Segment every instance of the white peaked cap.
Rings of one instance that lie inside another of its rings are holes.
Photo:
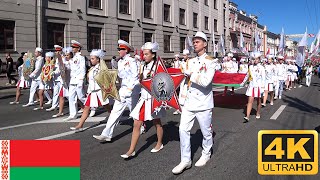
[[[181,56],[178,54],[173,55],[176,57],[177,57]]]
[[[118,39],[118,43],[119,47],[122,45],[124,45],[130,49],[131,50],[133,50],[133,48],[129,43],[125,41],[120,39],[119,41]]]
[[[54,45],[54,48],[57,50],[58,49],[62,50],[62,47],[59,45]]]
[[[236,61],[236,58],[232,58],[233,61]]]
[[[243,57],[240,59],[240,62],[246,62],[247,60],[247,58]]]
[[[190,53],[191,52],[187,49],[184,49],[183,51],[183,55],[189,55]]]
[[[234,56],[233,53],[228,53],[227,56],[232,58]]]
[[[267,58],[263,58],[262,57],[261,62],[266,62],[267,60]]]
[[[35,51],[43,53],[41,52],[43,52],[42,48],[38,47],[34,49],[36,50]]]
[[[283,59],[285,58],[281,55],[279,55],[278,54],[277,59]]]
[[[65,53],[63,54],[66,54],[72,52],[72,47],[66,47],[61,50]]]
[[[270,59],[274,58],[274,55],[270,54],[269,55],[268,53],[267,58]]]
[[[54,57],[54,53],[52,52],[48,52],[44,55],[47,57]]]
[[[207,41],[207,37],[203,32],[199,31],[198,31],[193,38],[195,38],[199,37],[205,40],[206,41]]]
[[[74,47],[82,47],[81,43],[75,40],[71,40],[71,46]]]
[[[150,42],[146,42],[142,47],[141,49],[144,50],[149,49],[147,50],[151,50],[153,52],[157,52],[159,49],[159,45],[156,41],[155,43]]]
[[[93,49],[90,54],[90,56],[95,56],[99,58],[99,59],[103,59],[104,55],[105,57],[105,52],[101,49]]]

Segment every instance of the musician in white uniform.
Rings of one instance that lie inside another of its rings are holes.
[[[311,79],[313,71],[313,67],[311,63],[312,62],[308,62],[308,65],[306,67],[306,85],[309,87],[311,83]]]
[[[132,135],[131,144],[129,150],[125,153],[120,156],[125,159],[135,156],[135,148],[138,142],[140,134],[140,129],[144,121],[152,121],[156,128],[157,134],[157,142],[155,147],[150,151],[153,153],[159,152],[163,147],[162,141],[163,135],[163,130],[160,118],[165,117],[165,112],[164,108],[160,108],[155,110],[155,112],[152,112],[152,97],[150,93],[146,90],[142,88],[141,91],[141,96],[137,104],[130,114],[130,115],[134,120],[134,125]],[[144,79],[150,78],[154,75],[156,66],[157,58],[156,53],[159,49],[159,45],[155,42],[156,43],[146,42],[142,47],[144,55],[145,63],[141,68],[139,78],[141,82]]]
[[[74,57],[70,60],[69,64],[70,68],[70,74],[69,95],[69,113],[70,113],[68,118],[64,119],[64,121],[72,120],[77,118],[77,112],[78,108],[77,103],[78,98],[84,105],[86,98],[85,99],[84,88],[84,80],[86,73],[86,71],[85,58],[82,56],[80,51],[82,46],[79,42],[73,40],[71,41],[72,45],[71,46],[73,51]]]
[[[215,73],[215,68],[216,64],[211,57],[206,54],[207,39],[206,35],[202,32],[197,32],[193,39],[193,43],[197,56],[189,60],[189,69],[184,73],[190,78],[187,96],[182,110],[179,129],[180,141],[181,156],[181,160],[180,164],[175,167],[172,171],[175,175],[181,173],[185,169],[190,168],[192,163],[191,160],[191,151],[190,132],[193,126],[195,118],[197,118],[201,131],[203,135],[202,148],[202,155],[195,165],[199,167],[203,166],[210,160],[211,152],[211,148],[213,144],[212,134],[211,131],[212,113],[214,105],[213,100],[212,83],[213,77]]]
[[[103,106],[109,103],[109,99],[103,100],[102,95],[101,89],[100,87],[94,78],[100,71],[100,61],[104,61],[103,58],[105,54],[103,50],[99,49],[98,50],[94,49],[93,49],[90,54],[90,59],[92,66],[88,73],[88,79],[89,83],[87,91],[88,95],[85,101],[84,106],[85,106],[80,121],[77,126],[73,127],[70,127],[71,130],[80,131],[82,130],[84,122],[88,118],[89,114],[90,108],[96,108],[100,106]]]
[[[275,91],[275,95],[274,99],[281,99],[282,97],[283,89],[284,84],[287,79],[287,66],[288,65],[284,64],[284,57],[281,55],[277,56],[278,64],[276,64],[276,71],[278,82],[279,87],[276,87]]]
[[[27,107],[33,105],[34,105],[34,96],[41,82],[40,76],[42,69],[43,63],[44,65],[42,54],[43,50],[41,48],[37,47],[35,50],[35,54],[34,54],[36,59],[35,64],[35,68],[34,70],[29,76],[31,79],[32,80],[30,89],[29,100],[27,104],[23,105],[23,107]]]
[[[254,60],[253,64],[249,66],[249,85],[246,92],[246,96],[248,96],[248,101],[246,115],[244,118],[244,123],[249,122],[250,115],[252,108],[254,99],[256,98],[257,100],[257,108],[256,119],[260,119],[261,103],[261,97],[265,87],[265,70],[264,68],[260,63],[261,52],[255,52],[251,54],[253,55]]]
[[[13,104],[19,104],[19,100],[21,95],[21,89],[24,89],[29,87],[30,85],[30,79],[28,80],[25,79],[23,74],[24,68],[23,68],[25,61],[27,58],[28,54],[26,53],[24,53],[23,58],[23,64],[22,64],[18,67],[18,71],[19,79],[17,84],[15,101],[10,102],[11,106]]]
[[[40,77],[41,77],[39,87],[39,93],[38,91],[39,99],[39,107],[34,108],[33,110],[41,110],[43,109],[44,99],[44,92],[46,91],[50,91],[51,93],[53,86],[53,82],[52,78],[48,78],[53,76],[53,72],[52,74],[49,73],[51,73],[47,67],[54,68],[52,67],[51,66],[53,60],[54,62],[54,53],[52,52],[47,52],[45,55],[45,60],[46,62],[42,69]]]
[[[115,127],[119,122],[121,116],[127,107],[131,111],[136,105],[139,99],[140,87],[138,75],[139,75],[139,67],[136,60],[130,56],[129,52],[133,50],[129,43],[123,40],[118,40],[118,46],[119,44],[118,50],[120,58],[118,62],[118,75],[121,80],[121,86],[119,90],[120,101],[116,100],[113,106],[113,108],[108,118],[106,126],[100,135],[93,135],[93,137],[99,140],[104,141],[110,141],[113,136],[113,131]]]
[[[228,52],[227,57],[225,62],[223,62],[222,67],[222,73],[237,73],[238,69],[237,64],[232,60],[233,56],[233,53],[229,53]],[[222,96],[225,96],[227,92],[228,88],[228,86],[225,86],[224,92]],[[231,95],[234,95],[234,87],[232,87],[232,90]]]
[[[62,49],[63,53],[63,57],[61,54],[57,54],[57,61],[60,57],[61,58],[64,66],[65,79],[63,80],[61,76],[61,84],[62,82],[59,92],[59,112],[51,117],[57,117],[62,116],[64,115],[63,111],[65,100],[65,98],[68,98],[68,92],[70,80],[70,68],[69,63],[73,57],[72,47],[67,47]],[[60,65],[59,63],[60,77],[61,75]]]
[[[59,92],[61,88],[62,82],[58,59],[56,59],[55,64],[53,79],[53,89],[52,106],[49,108],[45,110],[47,111],[51,111],[55,110],[58,106],[59,102]],[[56,55],[57,54],[61,54],[62,52],[62,47],[58,45],[54,45]]]
[[[264,67],[265,69],[265,81],[264,96],[262,106],[266,107],[266,102],[268,98],[268,94],[270,93],[270,105],[273,105],[274,91],[274,85],[275,77],[274,79],[276,72],[276,67],[273,63],[273,57],[272,55],[268,55],[268,59],[267,62]]]

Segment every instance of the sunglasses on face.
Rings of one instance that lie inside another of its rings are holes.
[[[127,49],[123,48],[118,48],[117,47],[118,51],[125,50]]]

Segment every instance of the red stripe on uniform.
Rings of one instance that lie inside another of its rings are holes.
[[[139,115],[139,119],[140,121],[144,121],[145,119],[145,104],[144,102],[140,110]]]
[[[261,96],[260,91],[260,87],[258,87],[258,95],[259,99]]]
[[[64,95],[63,88],[61,88],[59,93],[59,97],[64,97]]]
[[[254,95],[254,92],[255,88],[252,88],[252,97],[256,97]]]
[[[86,106],[90,107],[91,94],[89,94],[86,101],[84,106]]]
[[[13,167],[74,167],[80,167],[80,140],[10,140],[10,166]]]
[[[19,80],[17,84],[17,87],[19,87],[21,80]]]

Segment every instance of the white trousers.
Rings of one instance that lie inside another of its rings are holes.
[[[32,80],[30,88],[29,101],[28,103],[32,104],[33,102],[34,104],[34,96],[36,92],[36,91],[40,84],[41,83],[40,80]]]
[[[56,108],[58,106],[59,102],[59,95],[62,84],[60,81],[54,81],[53,94],[52,100],[52,104],[51,108]]]
[[[212,120],[212,109],[201,111],[189,111],[184,108],[182,108],[181,118],[180,123],[179,130],[180,140],[181,158],[181,162],[183,162],[187,163],[187,162],[191,161],[191,147],[190,136],[190,132],[193,126],[195,118],[198,120],[203,137],[202,146],[203,150],[202,151],[202,155],[206,156],[210,156],[211,152],[210,151],[213,144],[212,134],[211,131],[211,127],[210,127]]]
[[[84,90],[83,85],[70,84],[69,89],[69,117],[76,117],[78,109],[77,103],[77,99],[78,99],[84,104],[86,99],[84,94]]]
[[[48,90],[44,90],[44,94],[48,101],[51,101],[53,99],[50,97],[50,93],[49,95]]]
[[[309,86],[310,86],[311,82],[311,78],[312,76],[311,75],[307,75],[306,78],[306,85]]]
[[[121,102],[116,100],[113,106],[113,108],[109,116],[106,126],[102,132],[101,135],[105,136],[106,137],[112,138],[114,129],[115,127],[119,122],[121,116],[128,106],[130,113],[132,110],[136,105],[139,99],[139,87],[138,87],[134,89],[132,95],[131,93],[131,97],[123,98],[121,98]]]

